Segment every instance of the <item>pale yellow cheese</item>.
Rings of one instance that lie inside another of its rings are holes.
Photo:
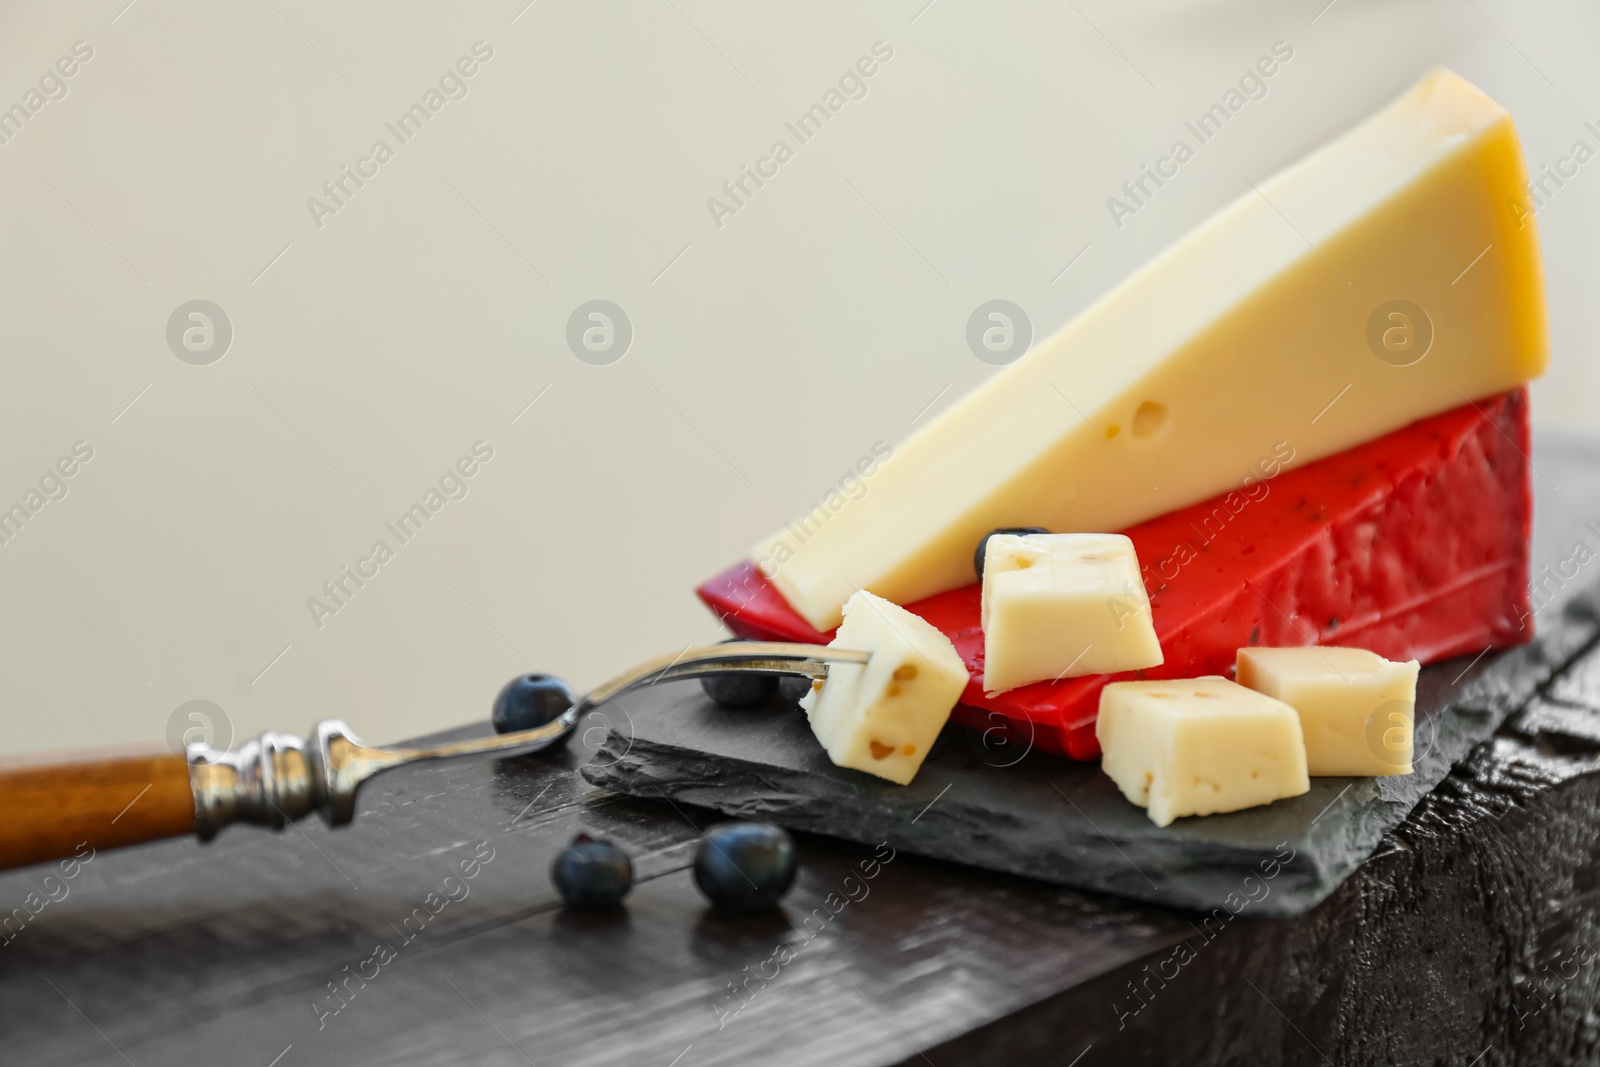
[[[902,785],[912,781],[968,682],[966,668],[950,640],[925,620],[871,593],[858,592],[845,605],[843,622],[830,646],[871,652],[868,664],[832,664],[825,682],[818,683],[801,701],[814,733],[834,764],[882,777]]]
[[[1240,810],[1309,791],[1305,749],[1299,719],[1291,706],[1215,675],[1193,679],[1112,683],[1102,690],[1096,729],[1103,752],[1102,767],[1130,802],[1147,809],[1147,815],[1157,826],[1166,826],[1178,817]]]
[[[990,538],[986,546],[980,615],[985,639],[984,689],[991,694],[1038,681],[1139,669],[1159,665],[1163,660],[1135,550],[1130,538],[1115,534],[1001,534]]]
[[[1312,776],[1380,776],[1412,773],[1414,714],[1419,662],[1393,662],[1365,649],[1338,647],[1285,647],[1281,648],[1243,648],[1237,652],[1236,675],[1240,684],[1290,704],[1299,715],[1305,742],[1308,771]]]
[[[979,538],[996,527],[1042,526],[1053,531],[1115,530],[1234,488],[1289,454],[1296,466],[1361,443],[1417,419],[1520,384],[1541,373],[1547,362],[1546,310],[1538,239],[1523,193],[1524,163],[1509,112],[1449,71],[1435,70],[1379,114],[1272,179],[1262,181],[1010,367],[1005,367],[893,451],[862,496],[798,519],[755,547],[752,557],[799,613],[823,631],[838,623],[840,606],[858,586],[902,604],[976,580],[970,561]],[[1423,315],[1396,308],[1393,301],[1410,301]]]

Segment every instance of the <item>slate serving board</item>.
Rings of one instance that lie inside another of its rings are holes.
[[[1314,778],[1308,794],[1247,811],[1184,819],[1158,829],[1092,764],[1003,745],[979,732],[948,726],[913,783],[905,788],[829,763],[793,699],[803,687],[786,686],[768,707],[741,712],[709,702],[695,681],[665,684],[614,700],[606,739],[582,773],[592,784],[634,796],[666,799],[868,844],[886,841],[904,851],[1168,906],[1269,915],[1299,915],[1326,898],[1473,746],[1488,739],[1585,640],[1590,628],[1541,619],[1541,637],[1521,648],[1426,667],[1418,685],[1415,773],[1383,778]]]

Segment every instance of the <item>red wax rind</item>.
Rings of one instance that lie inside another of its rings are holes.
[[[973,728],[1000,731],[1016,742],[1087,761],[1100,755],[1094,731],[1100,690],[1111,680],[1231,675],[1237,649],[1247,645],[1343,645],[1367,648],[1390,659],[1431,662],[1524,643],[1533,637],[1528,555],[1532,510],[1526,388],[1519,388],[1433,416],[1356,447],[1127,529],[1138,552],[1165,661],[1155,669],[1037,683],[987,697],[983,691],[984,647],[977,582],[905,606],[950,637],[972,677],[952,718]],[[807,624],[748,560],[707,581],[697,593],[736,635],[752,639],[825,643],[832,638]]]

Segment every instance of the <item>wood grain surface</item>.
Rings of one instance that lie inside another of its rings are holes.
[[[82,849],[101,850],[193,833],[194,807],[185,757],[164,750],[149,749],[133,751],[94,750],[65,754],[0,759],[0,870],[76,855]]]

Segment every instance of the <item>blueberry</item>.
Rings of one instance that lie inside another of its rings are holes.
[[[576,698],[565,682],[555,676],[532,673],[519,676],[508,682],[495,699],[492,712],[492,723],[497,733],[519,732],[543,726],[555,720],[576,703]],[[549,748],[556,748],[565,744],[568,738],[564,737]]]
[[[794,884],[798,865],[797,851],[790,835],[779,826],[763,823],[732,822],[718,825],[708,830],[696,856],[693,871],[695,883],[715,908],[732,914],[747,914],[767,910],[775,906]]]
[[[615,909],[631,889],[633,877],[631,861],[625,852],[610,841],[592,838],[581,832],[552,861],[550,872],[551,881],[567,906],[578,910],[597,911]]]
[[[781,701],[785,706],[792,707],[797,704],[802,697],[813,690],[813,679],[805,676],[791,675],[784,675],[778,679],[778,693]]]
[[[731,672],[701,676],[701,684],[706,696],[720,705],[736,708],[752,708],[768,703],[778,690],[778,676],[745,672]],[[721,644],[740,643],[740,639],[731,637]]]
[[[981,539],[976,549],[974,559],[974,567],[978,580],[982,579],[988,539],[998,534],[1029,535],[1050,533],[1047,529],[1040,527],[1021,527],[1019,528],[998,528],[991,531]]]

